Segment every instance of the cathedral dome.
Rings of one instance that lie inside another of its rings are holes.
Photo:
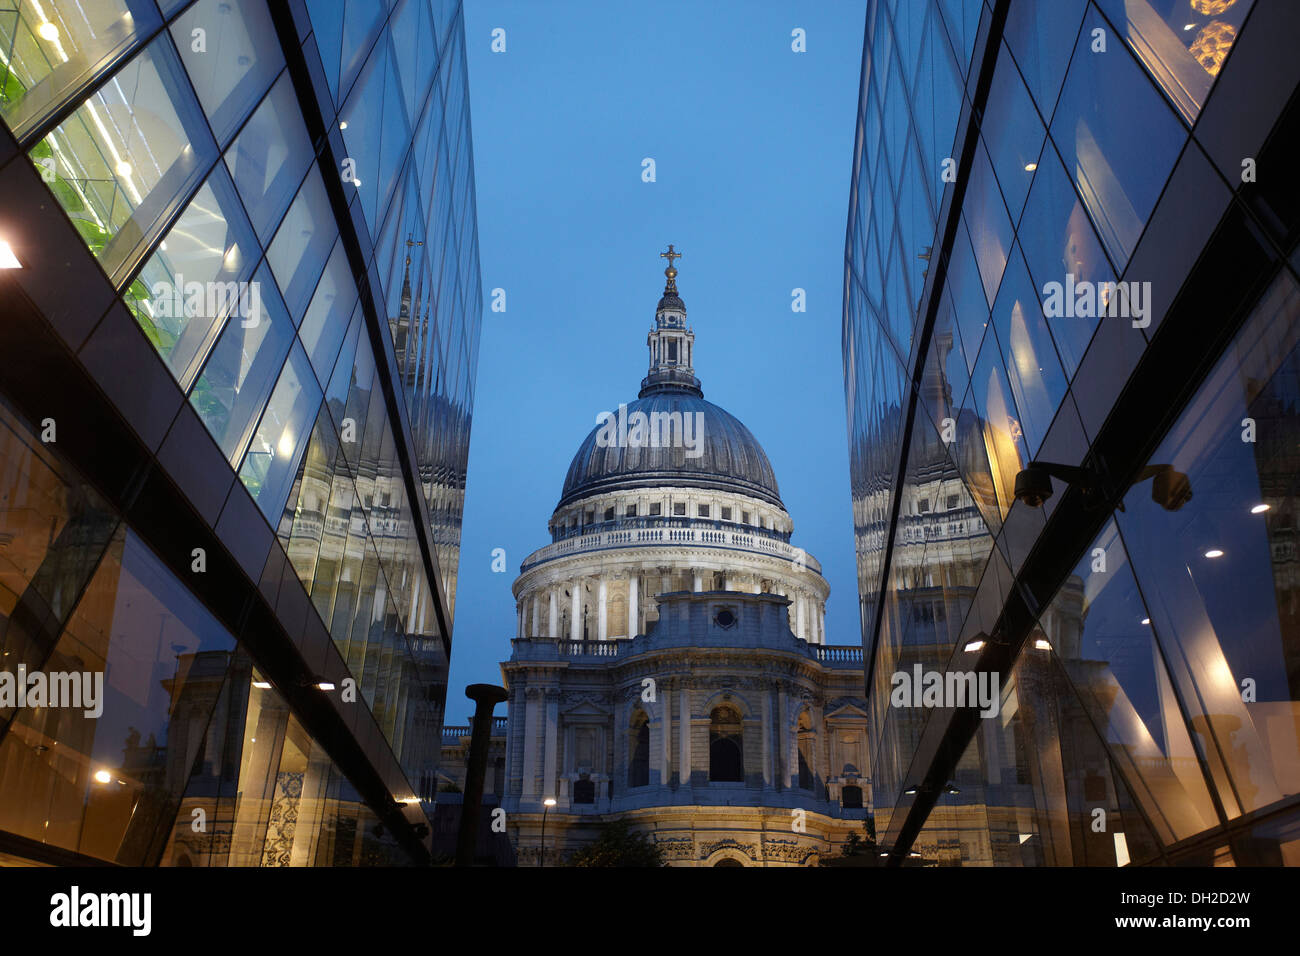
[[[747,427],[731,414],[688,389],[666,386],[642,390],[642,397],[613,413],[616,417],[607,425],[598,425],[584,440],[568,469],[559,506],[590,495],[617,490],[671,485],[703,488],[753,496],[783,508],[774,472],[767,455]],[[650,421],[667,421],[653,416],[674,415],[674,420],[689,421],[690,448],[677,441],[661,448],[628,442],[599,441],[602,431],[623,430],[620,420],[634,427],[638,412]]]

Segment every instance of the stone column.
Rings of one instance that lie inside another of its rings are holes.
[[[683,685],[679,695],[679,774],[680,786],[689,786],[691,779],[691,725],[689,691],[687,687]]]
[[[598,586],[598,640],[603,641],[608,640],[607,601],[607,578],[600,576]]]
[[[558,588],[552,587],[550,592],[548,630],[548,634],[550,638],[554,639],[559,637],[558,608]]]
[[[540,611],[539,594],[535,591],[531,597],[531,633],[527,636],[535,637],[540,635]]]
[[[660,752],[658,760],[661,769],[660,780],[660,785],[667,788],[670,784],[672,739],[672,700],[671,689],[665,682],[661,691],[661,713],[662,735]]]
[[[639,577],[637,571],[633,571],[629,574],[628,585],[628,638],[635,637],[639,631],[639,612],[638,601]]]
[[[804,595],[801,592],[796,595],[796,636],[802,639],[806,639],[806,603]]]
[[[790,717],[789,700],[784,687],[779,687],[778,692],[777,726],[774,736],[779,769],[778,773],[779,789],[786,790],[791,788],[790,775],[791,768],[788,764],[788,751],[785,746],[785,737]]]
[[[698,570],[693,571],[693,592],[701,592],[703,589],[702,573]]]
[[[544,753],[542,798],[558,796],[556,769],[559,691],[553,689],[545,691],[545,748]]]
[[[771,789],[774,785],[773,762],[773,753],[774,749],[772,719],[772,693],[770,687],[763,695],[761,703],[762,727],[763,734],[762,741],[762,753],[763,759],[762,768],[764,789]]]
[[[541,692],[538,688],[525,688],[524,720],[520,729],[523,757],[521,804],[537,802],[536,777],[536,768],[537,748],[532,737],[536,736],[540,720]]]
[[[824,605],[819,609],[818,616],[818,620],[819,644],[826,644],[825,623],[825,608]]]
[[[575,641],[581,640],[583,635],[582,628],[582,607],[581,600],[582,582],[579,578],[571,583],[571,606],[570,629],[570,640]]]

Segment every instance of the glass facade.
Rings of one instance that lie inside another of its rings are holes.
[[[35,705],[0,691],[0,851],[35,860],[91,858],[138,865],[344,865],[425,860],[450,646],[481,304],[464,32],[460,3],[443,0],[316,0],[286,5],[257,0],[0,1],[0,194],[6,197],[0,230],[23,260],[3,303],[17,315],[5,344],[38,356],[30,374],[0,375],[0,671],[102,674],[102,715]],[[93,397],[60,416],[61,387]]]
[[[861,615],[868,672],[873,810],[883,852],[929,865],[1300,864],[1300,750],[1295,579],[1297,338],[1300,332],[1294,203],[1258,186],[1251,168],[1295,137],[1294,71],[1282,69],[1268,37],[1300,35],[1296,11],[1285,4],[1143,0],[936,0],[916,2],[869,2],[846,250],[843,349]],[[924,707],[893,695],[901,677],[934,672],[948,686],[982,672],[997,676],[998,699],[982,714],[942,698]],[[1050,483],[1044,501],[1016,487],[1033,476]],[[1231,126],[1241,110],[1258,117],[1249,131]]]

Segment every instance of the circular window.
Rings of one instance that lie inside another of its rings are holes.
[[[735,615],[730,609],[724,608],[715,615],[715,624],[724,629],[728,629],[732,627],[737,623],[737,619]]]

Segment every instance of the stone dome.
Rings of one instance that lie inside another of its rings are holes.
[[[622,416],[630,425],[637,411],[646,416],[679,413],[682,421],[702,422],[702,437],[692,430],[691,439],[699,442],[697,457],[687,455],[695,450],[675,441],[666,447],[649,447],[628,443],[621,445],[597,442],[598,437],[607,426],[597,425],[586,437],[569,466],[558,507],[587,496],[616,490],[673,485],[723,491],[754,496],[784,509],[774,472],[765,452],[746,426],[724,409],[703,399],[695,389],[662,386],[643,390],[641,398],[627,404]]]

